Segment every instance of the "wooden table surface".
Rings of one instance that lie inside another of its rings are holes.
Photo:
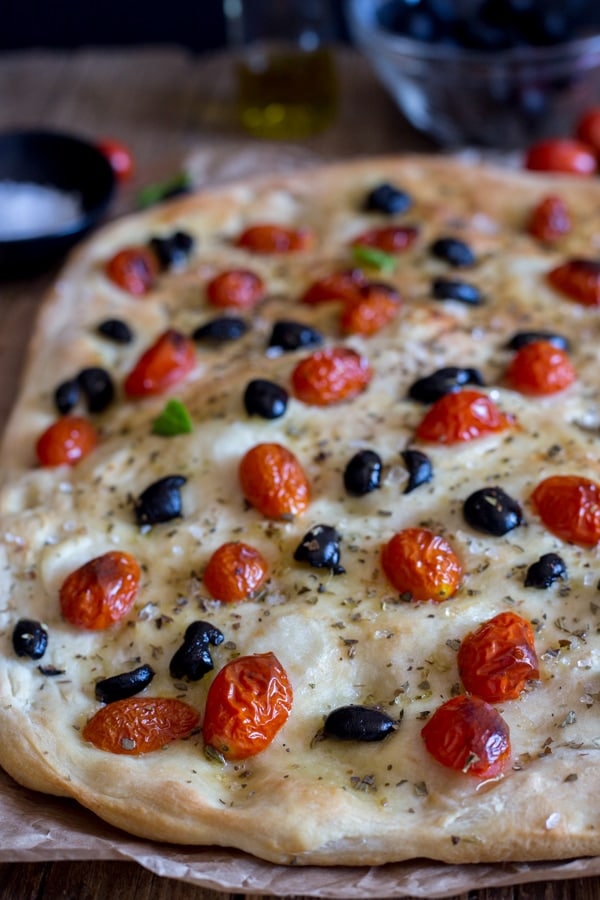
[[[232,106],[231,61],[224,55],[193,58],[177,48],[145,48],[125,50],[87,50],[69,54],[34,52],[0,55],[0,129],[43,126],[66,130],[92,138],[114,136],[129,144],[138,164],[134,181],[120,190],[111,212],[116,215],[133,209],[139,187],[172,176],[192,152],[209,162],[209,171],[220,178],[239,171],[239,159],[276,160],[274,156],[329,159],[369,154],[432,150],[432,146],[408,126],[362,60],[346,49],[337,56],[341,88],[340,113],[331,129],[293,148],[253,142],[238,129]],[[232,894],[219,893],[181,881],[158,877],[135,863],[100,860],[13,862],[0,845],[0,883],[0,898],[14,900],[104,900],[111,895],[120,900],[224,900],[228,897],[244,900],[243,888]],[[2,324],[0,331],[0,427],[12,403],[32,318],[44,292],[57,271],[0,285]],[[600,876],[499,887],[487,887],[454,896],[451,900],[599,900]],[[44,797],[39,798],[39,812],[43,817]]]

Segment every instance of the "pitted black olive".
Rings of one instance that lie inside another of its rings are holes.
[[[530,343],[542,340],[549,342],[558,348],[568,352],[570,348],[570,342],[566,337],[557,333],[546,331],[524,331],[515,333],[506,345],[506,349],[513,350],[518,350]]]
[[[478,305],[483,302],[483,298],[479,288],[470,283],[441,278],[435,278],[432,284],[432,291],[434,298],[441,300],[453,300],[470,305]]]
[[[323,344],[323,337],[320,332],[308,325],[300,322],[289,320],[280,320],[274,324],[268,344],[268,348],[276,348],[286,352],[291,352],[301,348],[314,347]]]
[[[294,553],[294,560],[301,562],[305,562],[316,568],[329,568],[334,575],[345,573],[345,569],[340,564],[340,544],[341,538],[334,527],[321,524],[316,526],[306,533]]]
[[[522,524],[524,520],[521,508],[518,502],[511,497],[499,487],[487,487],[476,491],[469,496],[464,503],[463,510],[466,521],[473,528],[481,532],[497,536],[503,535]]]
[[[164,268],[168,268],[182,264],[186,261],[194,246],[194,238],[186,232],[181,231],[177,231],[172,234],[165,237],[152,237],[149,243],[158,260],[160,265]]]
[[[402,457],[408,471],[409,478],[403,493],[408,494],[421,485],[432,480],[433,476],[433,470],[431,462],[428,456],[420,451],[409,449],[402,452]]]
[[[20,619],[16,624],[12,636],[13,649],[18,657],[28,657],[35,660],[42,658],[47,648],[48,640],[48,633],[44,625],[35,620],[27,619]]]
[[[459,239],[451,237],[442,237],[433,242],[430,248],[433,255],[446,262],[454,267],[465,267],[472,266],[475,262],[475,257],[469,245]]]
[[[137,522],[141,525],[161,523],[169,521],[182,515],[182,507],[180,489],[188,480],[182,475],[170,475],[156,481],[147,487],[134,502]]]
[[[134,336],[131,328],[127,323],[119,319],[112,318],[102,321],[97,327],[98,333],[116,343],[123,344],[127,344],[132,342]]]
[[[78,404],[80,397],[80,387],[76,378],[65,381],[58,385],[54,392],[54,400],[56,408],[61,415],[67,414]]]
[[[99,701],[107,704],[134,696],[150,684],[155,674],[154,670],[148,665],[141,665],[136,669],[103,679],[97,682],[95,686],[95,696]]]
[[[416,380],[409,388],[409,398],[425,404],[433,403],[444,395],[458,390],[466,384],[484,386],[484,380],[480,372],[473,368],[445,367]]]
[[[238,340],[247,332],[249,327],[247,322],[243,319],[238,317],[220,316],[213,319],[195,329],[191,336],[193,340],[220,343]]]
[[[265,379],[254,379],[248,383],[244,393],[243,402],[248,415],[256,415],[266,419],[274,419],[283,416],[286,412],[288,400],[288,393],[282,386]]]
[[[343,478],[346,491],[350,494],[356,496],[361,496],[380,488],[382,468],[383,463],[380,456],[373,450],[366,449],[357,452],[346,465]]]
[[[365,203],[365,210],[370,211],[383,212],[391,215],[402,213],[409,209],[412,204],[412,198],[403,190],[389,183],[381,183],[368,193]]]
[[[559,579],[567,577],[567,571],[565,562],[557,553],[548,553],[541,556],[538,561],[532,564],[527,571],[525,581],[525,586],[541,589],[546,589]]]
[[[86,398],[88,411],[91,413],[98,413],[103,411],[110,405],[114,398],[115,391],[113,382],[109,373],[104,369],[100,367],[88,367],[79,372],[77,379],[79,385]]]
[[[190,624],[186,630],[183,643],[174,654],[170,662],[169,670],[172,677],[178,679],[184,678],[190,681],[197,681],[214,668],[214,664],[208,647],[211,643],[215,647],[224,641],[224,636],[220,630],[207,622],[198,620]]]
[[[385,713],[378,709],[357,705],[349,705],[340,707],[332,711],[327,717],[322,731],[327,736],[349,741],[374,742],[382,740],[398,729],[398,723]]]

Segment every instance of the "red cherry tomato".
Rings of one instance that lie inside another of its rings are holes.
[[[591,147],[597,155],[600,155],[600,107],[592,107],[584,113],[576,124],[575,135],[577,139]]]
[[[385,574],[396,590],[403,594],[409,594],[412,600],[441,602],[450,598],[460,586],[462,575],[462,567],[454,551],[446,539],[424,528],[407,528],[395,534],[382,548],[381,562]]]
[[[384,226],[377,228],[370,229],[356,236],[352,241],[352,246],[363,246],[375,248],[391,254],[401,253],[410,248],[418,236],[418,230],[411,226]]]
[[[133,697],[111,703],[103,707],[87,722],[82,732],[83,739],[90,742],[98,749],[117,754],[137,755],[157,750],[178,739],[186,737],[197,727],[200,718],[198,712],[186,703],[175,698],[155,697]]]
[[[213,598],[228,603],[235,602],[254,597],[265,582],[268,571],[268,564],[260,552],[252,546],[242,542],[230,542],[222,545],[212,554],[205,569],[203,579],[206,587]]]
[[[517,351],[509,365],[506,374],[507,383],[514,389],[524,394],[533,395],[548,395],[562,391],[572,384],[576,378],[576,372],[566,352],[548,341],[540,340],[528,343]]]
[[[465,389],[444,395],[433,404],[421,421],[416,430],[417,438],[424,441],[446,444],[465,442],[505,430],[513,424],[513,418],[503,413],[488,396],[481,392],[469,389]]]
[[[371,284],[364,287],[358,297],[346,301],[342,310],[340,318],[341,330],[346,334],[356,334],[364,336],[370,336],[380,331],[395,318],[400,308],[400,297],[394,290],[386,285]]]
[[[98,435],[93,425],[85,417],[75,416],[63,416],[47,428],[38,439],[36,446],[36,453],[38,460],[42,466],[74,465],[89,454],[95,447],[98,441]]]
[[[230,270],[217,274],[207,285],[206,290],[209,301],[213,306],[221,308],[233,308],[245,310],[251,309],[266,296],[266,290],[263,280],[252,271],[239,269],[237,270]]]
[[[160,336],[155,343],[144,352],[124,382],[125,393],[132,398],[160,394],[181,381],[192,371],[196,364],[196,354],[194,342],[174,329],[169,329]]]
[[[578,302],[585,306],[600,306],[600,261],[594,259],[578,258],[572,258],[554,268],[548,273],[547,278],[551,286],[571,300]]]
[[[586,546],[594,546],[600,542],[600,484],[582,476],[572,475],[554,475],[543,480],[537,485],[532,494],[532,501],[545,526],[554,534],[563,540]]]
[[[339,300],[353,300],[360,295],[360,290],[369,283],[361,269],[352,269],[333,273],[317,280],[310,285],[303,295],[301,302],[312,305]]]
[[[539,678],[539,666],[535,647],[533,630],[531,624],[511,610],[497,615],[466,635],[459,648],[457,660],[460,677],[467,692],[471,693],[490,703],[498,703],[517,698],[530,680]]]
[[[304,403],[319,406],[327,406],[353,398],[365,390],[372,378],[373,372],[367,360],[354,350],[347,347],[335,347],[315,351],[297,364],[292,373],[292,385],[294,396]]]
[[[594,174],[597,169],[597,160],[591,147],[581,141],[569,138],[553,138],[539,141],[530,147],[525,158],[525,167],[529,170],[566,173],[581,176],[588,176]]]
[[[258,254],[282,254],[310,250],[314,241],[314,237],[311,231],[305,228],[295,228],[272,224],[259,224],[249,227],[242,232],[237,239],[236,246]]]
[[[106,274],[111,281],[123,290],[135,296],[141,296],[149,292],[155,284],[159,271],[159,265],[156,256],[150,248],[145,246],[132,246],[124,248],[115,254],[106,264]]]
[[[97,144],[98,149],[105,155],[109,162],[118,181],[123,182],[130,180],[134,172],[134,163],[133,156],[129,148],[122,142],[112,138],[105,138],[100,140]]]
[[[121,620],[132,609],[138,589],[141,575],[140,568],[135,558],[129,553],[117,551],[110,551],[100,556],[92,559],[68,575],[60,589],[59,598],[62,615],[71,624],[90,630],[102,630]]]
[[[428,751],[441,764],[455,770],[483,779],[492,778],[501,774],[507,766],[511,752],[509,727],[495,708],[479,697],[462,695],[453,698],[438,708],[424,726],[421,733]]]
[[[210,686],[207,697],[203,727],[204,742],[227,759],[240,760],[256,755],[268,747],[287,720],[292,707],[293,691],[286,672],[273,652],[236,658],[221,669]]]
[[[275,519],[288,518],[301,514],[307,509],[310,499],[310,490],[308,480],[300,463],[290,450],[278,443],[261,443],[250,449],[241,459],[239,469],[239,478],[243,493],[248,502],[266,517]]]
[[[528,223],[527,229],[532,236],[544,242],[551,243],[556,241],[571,231],[572,227],[571,219],[565,202],[559,197],[552,194],[543,198],[534,208]]]

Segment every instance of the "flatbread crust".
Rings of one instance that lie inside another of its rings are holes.
[[[600,854],[599,772],[600,614],[596,549],[566,544],[543,527],[528,498],[541,477],[560,472],[600,477],[597,422],[600,312],[567,301],[546,285],[544,274],[566,256],[590,256],[598,246],[600,186],[460,164],[445,158],[406,157],[336,164],[296,175],[251,181],[177,200],[102,229],[71,258],[52,290],[36,324],[22,387],[1,450],[0,540],[0,763],[21,785],[75,799],[110,822],[138,835],[171,842],[236,847],[277,863],[376,864],[421,856],[454,862],[551,859]],[[213,653],[216,670],[236,654],[275,652],[290,676],[294,692],[293,714],[267,750],[247,761],[221,764],[204,756],[201,732],[150,755],[124,756],[99,751],[82,739],[81,728],[100,705],[94,696],[95,681],[149,662],[157,673],[147,694],[182,698],[202,712],[211,675],[196,683],[174,683],[167,666],[190,621],[208,618],[227,638]],[[203,286],[215,272],[238,266],[258,271],[269,284],[269,296],[254,313],[252,328],[238,343],[198,348],[198,369],[170,393],[185,402],[194,422],[193,434],[166,438],[150,433],[166,397],[118,402],[96,418],[102,437],[99,447],[74,468],[39,468],[33,455],[36,438],[55,418],[53,388],[85,366],[104,365],[119,385],[141,352],[169,325],[187,333],[217,313],[206,302]],[[499,707],[512,732],[513,765],[503,778],[486,783],[445,768],[428,756],[419,733],[428,715],[457,690],[456,645],[474,626],[507,608],[534,622],[542,677],[529,691]],[[353,235],[390,218],[362,210],[366,192],[384,180],[398,184],[414,197],[412,209],[396,219],[419,225],[419,240],[384,280],[397,286],[405,303],[397,320],[373,337],[339,337],[338,304],[299,305],[300,294],[315,278],[351,264],[348,245]],[[271,422],[245,414],[243,388],[255,376],[286,384],[303,351],[273,356],[264,352],[273,321],[280,318],[296,318],[321,329],[329,344],[349,344],[370,358],[376,374],[368,390],[351,402],[319,409],[292,399],[285,416]],[[517,417],[518,429],[453,447],[427,446],[436,473],[432,482],[407,495],[400,452],[414,443],[414,431],[424,409],[406,396],[413,379],[448,364],[478,367],[499,406]],[[62,621],[57,592],[66,575],[87,560],[115,547],[135,555],[145,574],[134,610],[125,622],[104,632],[85,632]],[[395,531],[422,524],[445,535],[458,552],[467,575],[454,598],[438,605],[401,602],[380,570],[380,547]],[[245,504],[236,475],[243,452],[264,440],[284,443],[300,458],[313,488],[310,510],[294,521],[273,523]],[[533,400],[505,387],[506,341],[516,330],[555,330],[570,338],[578,383],[557,396]],[[103,266],[115,251],[176,228],[193,233],[198,245],[185,269],[164,275],[150,296],[133,298],[107,281]],[[271,567],[268,589],[256,600],[224,605],[211,601],[202,585],[202,569],[216,546],[239,537],[261,550]],[[479,261],[464,277],[481,288],[486,301],[477,308],[431,299],[431,277],[453,274],[427,251],[432,239],[449,233],[468,241]],[[351,703],[379,706],[401,722],[397,731],[378,744],[314,739],[331,709]],[[523,505],[526,523],[503,537],[486,537],[467,526],[461,504],[472,489],[497,483]],[[245,225],[265,221],[307,226],[318,235],[312,252],[257,257],[232,245]],[[132,501],[148,484],[174,471],[185,475],[183,518],[144,530],[135,523]],[[528,236],[524,225],[536,200],[550,193],[563,195],[573,213],[574,230],[551,249]],[[326,522],[342,534],[342,577],[294,562],[293,551],[309,527]],[[364,447],[376,448],[386,464],[383,487],[363,498],[348,497],[341,476],[350,455]],[[46,622],[50,642],[42,663],[60,672],[51,678],[12,651],[11,631],[22,616]],[[523,587],[526,568],[546,552],[559,552],[567,564],[568,580],[543,591]],[[128,321],[136,331],[134,344],[119,347],[97,336],[97,322],[114,316]]]

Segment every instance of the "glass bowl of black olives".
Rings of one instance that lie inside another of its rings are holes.
[[[356,46],[364,53],[410,123],[443,145],[451,147],[470,145],[506,149],[523,147],[538,139],[567,133],[585,109],[597,103],[600,96],[600,3],[596,0],[347,0],[349,27]]]

